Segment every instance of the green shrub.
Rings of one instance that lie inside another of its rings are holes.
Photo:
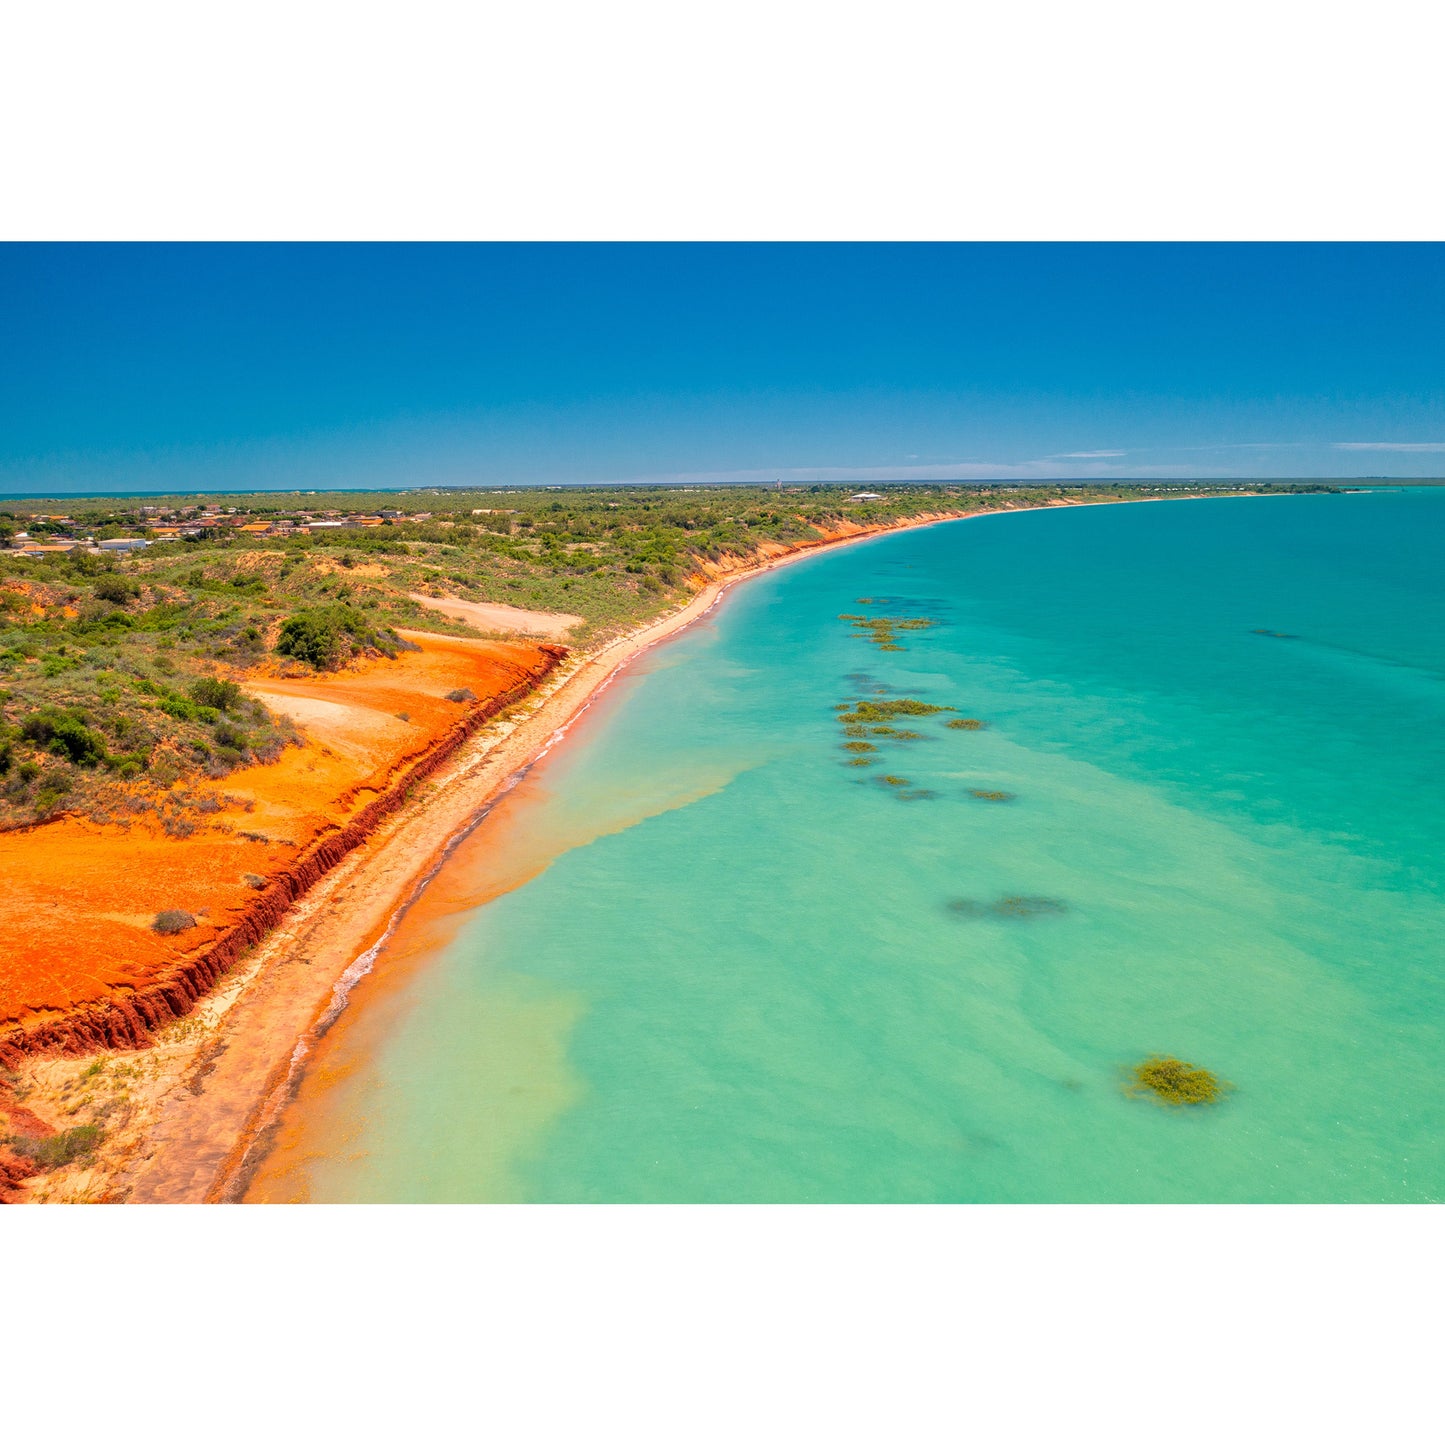
[[[202,677],[194,681],[189,688],[190,696],[199,704],[221,711],[235,711],[243,699],[242,691],[236,683],[211,677]]]
[[[290,656],[324,670],[336,667],[342,658],[344,643],[338,628],[320,610],[295,614],[283,622],[276,648],[277,653]]]
[[[110,574],[97,581],[93,590],[98,598],[123,606],[140,596],[140,588],[137,582],[130,578],[117,574]]]
[[[154,931],[163,935],[174,935],[188,930],[196,926],[196,919],[188,912],[176,909],[162,911],[157,915],[151,926]]]
[[[301,610],[282,622],[276,652],[309,663],[322,671],[337,668],[356,650],[371,650],[391,657],[405,645],[390,628],[375,625],[353,607],[343,604]]]
[[[223,721],[217,723],[214,729],[214,736],[217,744],[224,749],[244,750],[248,745],[248,740],[245,734],[228,723]]]
[[[106,760],[107,752],[104,736],[85,725],[83,717],[72,710],[64,710],[48,704],[26,717],[20,725],[24,736],[34,743],[68,759],[78,765],[93,766]]]
[[[55,1169],[89,1156],[103,1137],[103,1131],[99,1125],[89,1124],[75,1127],[44,1138],[37,1139],[12,1137],[8,1142],[14,1151],[31,1159],[44,1171]]]

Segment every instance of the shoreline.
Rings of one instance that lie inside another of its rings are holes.
[[[694,577],[703,583],[683,606],[587,655],[572,656],[518,704],[519,718],[483,726],[404,804],[309,890],[187,1016],[161,1032],[150,1049],[117,1058],[142,1060],[141,1081],[133,1086],[134,1115],[115,1149],[92,1170],[76,1172],[68,1198],[122,1202],[232,1202],[241,1199],[304,1075],[311,1048],[344,1011],[353,985],[373,968],[399,923],[462,842],[536,763],[550,753],[629,664],[713,612],[735,585],[815,554],[902,531],[1009,512],[1213,497],[1126,499],[931,513],[885,525],[825,536],[790,548],[775,543],[733,567],[708,565]],[[37,1058],[29,1068],[37,1104],[73,1082],[89,1059]]]

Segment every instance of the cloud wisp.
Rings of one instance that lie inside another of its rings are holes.
[[[1337,442],[1332,444],[1336,450],[1353,451],[1373,451],[1415,453],[1436,453],[1445,452],[1445,441],[1438,442]]]

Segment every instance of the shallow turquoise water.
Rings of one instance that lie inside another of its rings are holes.
[[[1445,1196],[1445,916],[1441,740],[1445,733],[1445,488],[1124,506],[987,517],[878,540],[801,562],[739,588],[706,623],[653,653],[542,773],[527,825],[559,841],[545,872],[469,915],[453,941],[386,998],[365,981],[290,1115],[290,1136],[251,1196],[348,1200],[803,1201],[1232,1201],[1434,1200]],[[873,686],[959,708],[990,725],[971,733],[922,718],[917,742],[883,740],[879,768],[847,768],[833,705]],[[1211,1109],[1171,1110],[1124,1095],[1123,1069],[1155,1051],[1214,1068],[1235,1090]],[[925,614],[940,624],[883,653],[838,618],[841,612]],[[1051,900],[1062,909],[1017,919],[990,908],[1009,895]],[[904,799],[874,776],[886,770],[937,796]],[[977,801],[970,789],[1009,791],[1010,802]]]

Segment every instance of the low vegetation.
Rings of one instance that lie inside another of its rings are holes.
[[[151,925],[154,932],[167,936],[181,933],[196,927],[197,921],[193,915],[183,910],[169,909],[158,914]]]
[[[275,649],[276,653],[308,663],[320,671],[333,671],[357,655],[382,655],[393,658],[402,649],[414,645],[405,643],[391,627],[369,618],[350,605],[335,604],[330,606],[304,609],[289,616],[280,624]]]
[[[103,1136],[103,1128],[97,1124],[85,1124],[41,1138],[11,1136],[4,1141],[14,1153],[31,1160],[44,1173],[87,1158],[93,1153]]]

